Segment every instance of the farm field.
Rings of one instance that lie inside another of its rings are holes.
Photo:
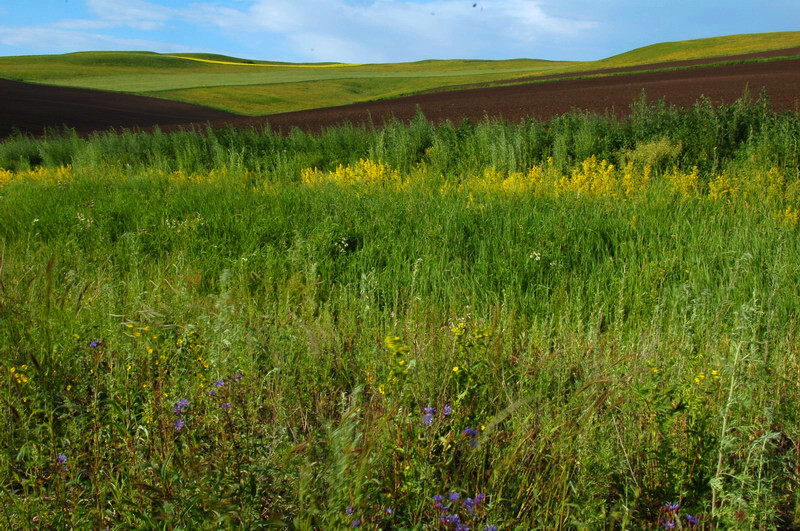
[[[316,135],[296,128],[289,134],[245,127],[6,138],[0,145],[0,401],[7,428],[0,433],[0,524],[4,527],[398,529],[792,528],[800,525],[798,490],[800,459],[798,300],[800,296],[800,120],[796,112],[776,110],[766,98],[744,97],[721,106],[708,99],[681,106],[639,99],[623,114],[572,111],[543,121],[397,119],[378,127],[339,125]]]
[[[263,62],[201,54],[167,55],[144,52],[87,52],[63,55],[8,57],[0,58],[0,78],[62,86],[132,93],[214,107],[229,112],[254,116],[341,105],[407,95],[454,86],[507,81],[557,75],[577,76],[582,73],[638,67],[656,63],[658,68],[677,68],[689,63],[712,63],[724,60],[751,61],[761,56],[766,59],[779,55],[800,56],[800,32],[776,32],[772,33],[738,35],[652,45],[598,61],[550,61],[531,59],[519,59],[500,61],[465,60],[428,61],[387,64],[295,64]]]

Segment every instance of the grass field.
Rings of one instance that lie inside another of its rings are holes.
[[[798,305],[800,294],[800,121],[796,114],[774,115],[765,101],[742,100],[731,106],[681,109],[640,101],[626,120],[574,112],[549,122],[432,124],[420,116],[409,124],[394,122],[379,130],[341,127],[319,136],[236,130],[9,139],[0,144],[0,404],[6,424],[0,435],[0,520],[2,527],[203,528],[531,529],[536,528],[790,528],[800,524],[800,453]]]
[[[261,62],[206,54],[162,55],[145,52],[92,52],[52,56],[0,57],[0,76],[12,79],[67,86],[128,92],[207,105],[243,114],[260,115],[344,104],[403,95],[457,85],[497,81],[537,75],[561,73],[574,75],[584,71],[684,59],[695,59],[800,46],[800,32],[740,35],[653,45],[599,61],[585,62],[557,62],[529,59],[519,59],[503,61],[458,60],[387,64],[294,64]]]

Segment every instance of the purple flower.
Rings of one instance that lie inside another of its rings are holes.
[[[216,391],[212,390],[211,389],[208,393],[209,396],[212,397],[216,396]]]
[[[360,527],[361,523],[361,521],[360,519],[356,519],[351,523],[351,527],[356,528],[356,527]]]
[[[244,376],[240,373],[236,373],[234,377],[237,381],[241,381],[243,377]]]
[[[218,379],[212,384],[216,387],[222,387],[225,385],[223,379]]]
[[[176,432],[180,432],[183,428],[185,423],[183,419],[179,418],[177,418],[174,422],[174,429]]]
[[[480,493],[476,495],[475,499],[476,503],[481,503],[486,499],[486,495],[481,493]]]
[[[94,340],[90,342],[89,345],[91,348],[95,348],[99,346],[100,345],[100,341],[98,340]]]
[[[680,507],[680,503],[673,503],[671,504],[667,504],[664,506],[664,510],[669,512],[673,512],[678,510]]]
[[[463,434],[467,436],[474,437],[478,435],[478,431],[476,429],[469,427],[468,427],[463,430]]]
[[[444,416],[448,416],[451,414],[452,410],[451,406],[450,405],[446,405],[443,407],[443,411],[442,411]]]
[[[180,415],[184,413],[185,409],[188,407],[189,403],[188,399],[183,398],[176,402],[172,412],[176,415]]]
[[[497,531],[497,527],[493,525],[486,525],[484,529],[484,531]]]
[[[470,512],[473,512],[475,507],[475,500],[472,498],[466,498],[463,503],[464,507]]]
[[[449,500],[454,501],[454,502],[459,500],[460,496],[457,492],[450,492],[448,496]]]
[[[230,402],[226,402],[222,404],[221,405],[220,407],[225,410],[226,410],[231,407],[231,406]]]
[[[675,522],[671,521],[664,521],[662,524],[662,526],[666,529],[674,529],[676,525]]]
[[[687,522],[691,525],[696,525],[699,523],[699,519],[696,517],[689,514],[687,514],[686,517]]]
[[[385,509],[385,513],[388,515],[394,514],[393,513],[393,509],[392,507],[388,507]]]
[[[354,513],[354,509],[352,506],[348,506],[346,509],[346,513],[348,516],[352,516]]]
[[[469,531],[469,527],[464,524],[460,524],[456,526],[456,531]]]
[[[67,456],[66,455],[62,453],[63,454],[59,454],[57,458],[57,462],[59,465],[63,465],[66,464],[67,460]]]
[[[422,423],[427,426],[430,426],[433,422],[434,418],[432,414],[424,414],[422,418]]]
[[[443,501],[443,496],[437,494],[433,496],[434,501],[439,502]]]

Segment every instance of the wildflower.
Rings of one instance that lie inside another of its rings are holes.
[[[665,529],[674,529],[676,524],[672,521],[665,521],[661,524],[664,528]]]
[[[474,512],[475,506],[476,501],[472,498],[466,498],[463,503],[464,507],[470,512]]]
[[[434,501],[439,502],[443,501],[443,496],[437,494],[433,496]]]
[[[243,375],[240,373],[236,373],[234,377],[237,381],[241,381],[243,379]]]
[[[222,404],[221,403],[221,408],[225,410],[227,410],[231,406],[230,402],[226,402]]]
[[[453,370],[454,373],[458,374],[460,370],[461,369],[457,366],[454,366],[452,370]]]
[[[351,505],[346,508],[346,512],[348,516],[352,516],[354,513],[354,509]]]
[[[445,405],[443,408],[442,412],[444,416],[448,416],[451,414],[452,410],[451,406],[449,405]]]
[[[678,510],[680,507],[680,503],[670,503],[672,504],[667,504],[664,506],[664,510],[669,512],[673,512]]]
[[[431,425],[434,419],[435,409],[431,407],[423,408],[424,414],[422,420],[423,424],[427,426]]]
[[[100,345],[100,341],[98,340],[94,340],[89,343],[89,347],[94,348],[98,347]]]
[[[388,507],[385,509],[385,513],[388,515],[394,514],[393,513],[393,509],[392,507]]]
[[[67,456],[66,455],[62,453],[63,454],[59,454],[57,458],[57,462],[59,465],[63,465],[66,464],[67,460]]]
[[[219,379],[214,382],[214,386],[220,388],[218,387],[222,387],[225,385],[223,379]]]
[[[486,525],[484,529],[484,531],[497,531],[497,527],[494,525]]]
[[[28,370],[28,366],[27,364],[23,364],[21,367],[22,372],[23,371],[27,371]]]
[[[687,514],[686,517],[687,522],[691,525],[696,525],[699,523],[699,519],[696,517],[689,514]]]
[[[184,398],[177,401],[172,412],[176,415],[180,415],[183,414],[186,408],[188,407],[189,403],[188,399]]]
[[[71,385],[67,385],[66,387],[66,391],[70,391],[72,387]]]
[[[474,437],[478,435],[478,431],[476,429],[469,427],[468,427],[463,430],[463,435]]]
[[[360,527],[361,523],[361,521],[360,519],[356,519],[351,523],[351,527],[356,528],[356,527]]]
[[[177,433],[183,429],[185,423],[183,419],[179,418],[177,418],[174,422],[174,429]]]
[[[448,496],[449,499],[454,502],[459,500],[460,496],[457,492],[450,492]]]
[[[212,397],[216,396],[216,392],[213,390],[212,390],[208,392],[208,394],[211,398]]]
[[[476,495],[475,500],[477,503],[481,503],[486,499],[486,495],[481,493],[480,493]]]

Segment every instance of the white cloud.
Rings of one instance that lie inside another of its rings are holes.
[[[128,27],[145,31],[153,30],[162,28],[167,21],[180,15],[180,11],[142,0],[126,0],[122,1],[116,0],[86,0],[88,10],[98,18],[100,22],[104,22],[113,27]]]
[[[403,0],[373,0],[366,3],[341,0],[256,0],[246,9],[219,8],[208,4],[195,5],[196,19],[239,35],[261,33],[281,36],[291,43],[296,53],[318,59],[356,62],[421,59],[435,57],[485,57],[499,48],[516,50],[529,57],[533,52],[529,46],[545,39],[574,37],[594,27],[596,23],[550,16],[538,0],[433,0],[418,2]]]
[[[222,36],[246,46],[254,56],[273,59],[360,62],[407,61],[434,58],[485,58],[538,57],[538,50],[573,42],[596,26],[594,22],[553,15],[552,9],[539,0],[231,0],[222,5],[212,0],[200,0],[185,7],[167,7],[164,0],[85,0],[89,16],[84,19],[65,19],[54,23],[17,28],[0,26],[0,43],[54,52],[67,50],[143,48],[164,51],[209,49],[205,44],[198,46],[199,38],[183,46],[158,41],[172,36],[176,27],[198,27],[197,33],[206,31],[210,43]],[[131,39],[116,37],[118,31],[136,31],[157,39]]]
[[[158,50],[166,52],[173,52],[186,51],[186,47],[170,43],[141,39],[129,39],[113,37],[109,35],[44,26],[14,27],[0,26],[0,44],[34,50],[40,50],[47,53],[59,53],[92,50]]]

